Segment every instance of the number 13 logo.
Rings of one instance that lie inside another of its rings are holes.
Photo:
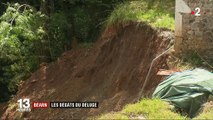
[[[19,108],[22,109],[26,109],[30,108],[30,99],[20,99],[17,101],[19,104]]]

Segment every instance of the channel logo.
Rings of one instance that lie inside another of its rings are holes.
[[[31,103],[29,98],[23,98],[25,99],[21,99],[17,100],[18,106],[18,107],[17,111],[22,112],[31,112],[31,108],[35,109],[36,108],[48,108],[49,104],[48,102],[33,102]]]
[[[17,111],[22,112],[30,112],[31,111],[30,100],[31,99],[26,98],[24,99],[20,99],[17,101],[19,108],[18,107]]]

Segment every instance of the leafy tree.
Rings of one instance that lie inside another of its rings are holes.
[[[45,33],[43,26],[44,26],[45,16],[40,12],[36,12],[32,7],[28,5],[23,5],[16,4],[12,5],[8,5],[8,7],[6,11],[0,18],[0,69],[1,73],[0,78],[0,84],[5,86],[6,84],[7,88],[4,87],[0,89],[7,89],[7,91],[1,91],[0,96],[0,100],[2,100],[1,98],[9,97],[6,95],[10,93],[15,93],[17,89],[18,83],[22,80],[26,79],[26,78],[32,71],[36,69],[39,61],[40,52],[38,47],[37,49],[37,44],[42,43]]]
[[[19,82],[26,79],[33,71],[37,69],[39,64],[43,62],[50,62],[58,57],[66,50],[64,46],[66,45],[68,49],[71,49],[71,44],[73,39],[77,38],[78,42],[86,42],[86,43],[95,41],[101,30],[102,26],[113,9],[115,5],[126,0],[1,0],[0,9],[0,79],[0,101],[8,100],[10,95],[16,92]]]
[[[68,22],[67,17],[64,13],[60,12],[56,13],[55,13],[50,16],[48,27],[48,31],[50,42],[50,46],[51,56],[53,60],[61,55],[64,51],[64,46],[65,44],[69,46],[71,46],[69,40],[68,36],[67,35],[68,27],[67,27],[69,23]]]

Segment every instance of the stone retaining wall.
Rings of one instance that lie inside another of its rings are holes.
[[[197,51],[201,55],[205,58],[209,58],[211,61],[213,58],[213,0],[184,0],[188,5],[191,9],[191,10],[196,12],[194,8],[199,7],[201,11],[200,14],[202,16],[196,16],[192,14],[183,14],[183,26],[182,32],[183,38],[181,43],[179,47],[180,47],[181,52],[185,53]]]

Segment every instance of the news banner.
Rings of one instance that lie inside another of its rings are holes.
[[[58,102],[60,101],[54,102],[43,102],[45,101],[41,102],[42,101],[38,102],[34,102],[36,101],[31,102],[29,98],[24,98],[26,99],[19,99],[17,102],[19,107],[18,107],[17,111],[22,112],[29,112],[32,110],[30,109],[35,109],[39,108],[41,109],[50,108],[54,109],[55,108],[98,108],[98,102]]]

